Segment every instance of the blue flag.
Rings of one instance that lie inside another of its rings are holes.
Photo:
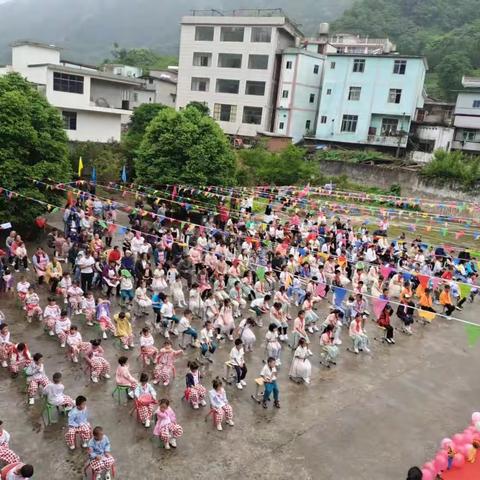
[[[94,167],[92,167],[91,178],[92,183],[96,183],[97,177],[96,172],[96,168]]]
[[[127,181],[127,177],[126,168],[125,164],[122,169],[121,178],[122,182],[126,183]]]
[[[336,286],[334,290],[335,304],[338,307],[340,307],[346,295],[347,291],[346,289],[339,287]]]

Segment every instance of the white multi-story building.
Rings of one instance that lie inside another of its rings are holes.
[[[280,54],[284,49],[297,45],[302,35],[296,26],[283,13],[276,11],[258,11],[252,12],[238,11],[227,15],[199,12],[182,18],[176,105],[179,109],[194,101],[203,102],[208,106],[212,115],[227,134],[242,136],[254,136],[260,131],[273,131],[275,122],[275,110],[282,58]]]
[[[468,153],[480,153],[480,77],[465,77],[461,80],[465,90],[459,93],[457,98],[454,115],[455,137],[451,148],[458,150],[462,150]]]
[[[170,68],[167,70],[152,70],[142,78],[145,83],[145,87],[155,92],[155,103],[159,103],[174,108],[176,103],[177,83],[178,75],[176,71],[172,71]]]
[[[132,103],[135,90],[143,88],[142,80],[99,71],[92,67],[60,60],[60,49],[54,46],[25,41],[12,44],[12,64],[0,69],[0,75],[12,72],[17,72],[36,85],[40,91],[44,93],[48,101],[60,111],[69,139],[75,141],[90,141],[97,142],[120,141],[122,120],[128,119],[131,114]]]
[[[300,142],[304,136],[315,135],[316,121],[319,103],[325,56],[299,48],[292,48],[284,49],[282,56],[282,60],[276,108],[276,115],[274,131],[292,138],[294,143]]]

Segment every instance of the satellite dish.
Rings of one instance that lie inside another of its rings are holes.
[[[95,100],[95,105],[100,107],[109,108],[110,108],[110,106],[108,102],[105,98],[101,97],[99,97],[99,98]]]

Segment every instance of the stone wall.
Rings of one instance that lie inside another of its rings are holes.
[[[341,161],[319,161],[321,173],[328,176],[340,176],[345,175],[353,182],[373,187],[378,187],[383,189],[387,189],[394,184],[399,184],[401,187],[401,196],[414,196],[438,199],[466,201],[480,201],[480,192],[477,194],[462,192],[459,188],[455,188],[455,185],[448,186],[436,186],[430,181],[423,181],[418,173],[404,168],[379,165],[346,163]]]

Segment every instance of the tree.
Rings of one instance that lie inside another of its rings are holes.
[[[160,111],[147,128],[145,135],[138,151],[138,156],[135,163],[137,179],[140,183],[154,185],[183,183],[195,185],[228,185],[233,183],[235,170],[235,156],[227,138],[213,118],[201,114],[197,108],[188,107],[178,112],[171,108],[166,108]]]
[[[12,73],[0,78],[0,187],[8,189],[30,197],[56,205],[63,203],[54,193],[45,191],[35,186],[30,178],[53,178],[61,182],[71,179],[71,171],[68,159],[67,138],[59,112],[28,82],[18,74]],[[19,197],[10,199],[0,195],[0,218],[11,222],[20,231],[28,233],[36,217],[45,211],[45,207]]]
[[[151,121],[155,118],[160,111],[167,107],[161,104],[143,104],[135,109],[131,117],[127,132],[122,139],[122,146],[126,160],[127,168],[130,177],[134,177],[135,173],[135,160],[137,156],[139,148],[144,136],[146,130]]]
[[[195,108],[201,113],[208,116],[210,113],[209,106],[204,103],[196,101],[192,101],[187,104],[187,107],[191,107]]]
[[[462,79],[463,75],[467,75],[471,72],[472,68],[471,62],[467,55],[463,54],[451,54],[444,57],[437,67],[438,81],[439,86],[443,90],[445,98],[453,99],[456,98],[456,90],[462,89]]]
[[[116,43],[114,43],[112,52],[111,50],[112,59],[105,59],[103,63],[118,63],[141,68],[142,68],[146,74],[148,71],[157,69],[161,70],[166,68],[170,65],[177,65],[178,59],[173,56],[163,56],[150,49],[144,48],[136,48],[130,49],[122,48]]]

